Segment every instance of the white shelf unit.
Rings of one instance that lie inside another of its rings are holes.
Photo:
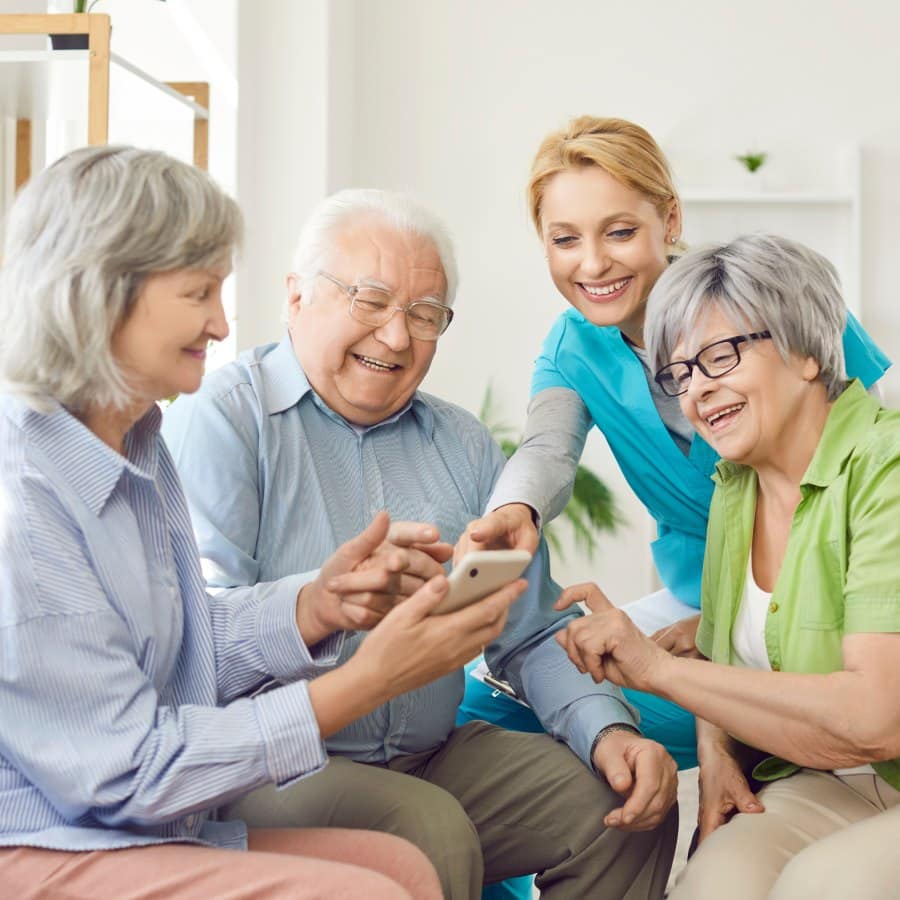
[[[15,190],[29,177],[32,165],[32,122],[53,123],[58,143],[66,143],[61,134],[72,125],[77,146],[86,130],[88,144],[102,144],[108,141],[110,123],[136,122],[173,125],[179,134],[190,135],[182,129],[193,125],[193,162],[201,168],[207,168],[208,152],[209,90],[207,82],[162,82],[120,55],[109,51],[110,16],[81,14],[15,15],[0,15],[0,118],[15,120],[14,175],[11,186]],[[85,34],[89,44],[86,50],[46,50],[49,33]],[[43,165],[48,155],[52,156],[49,137],[43,154],[37,153],[36,165]],[[2,200],[11,195],[3,178]],[[39,126],[39,132],[47,133],[45,126]]]
[[[743,190],[724,188],[719,190],[687,189],[681,192],[684,222],[683,235],[690,246],[729,240],[743,233],[764,231],[783,235],[809,245],[832,261],[839,273],[847,306],[859,317],[863,311],[861,283],[862,257],[861,150],[855,146],[847,154],[839,185],[831,184],[821,190]]]

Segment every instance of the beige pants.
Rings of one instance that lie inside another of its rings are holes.
[[[542,900],[641,900],[662,897],[671,863],[677,827],[676,809],[657,831],[631,834],[604,827],[603,816],[622,802],[605,781],[592,773],[566,746],[544,734],[514,733],[477,720],[454,730],[448,740],[436,750],[393,759],[388,766],[366,765],[335,757],[324,771],[281,790],[265,787],[225,810],[225,816],[240,818],[254,826],[304,825],[310,822],[347,827],[369,828],[398,834],[417,844],[435,864],[448,900],[479,900],[483,883],[536,872]]]
[[[24,847],[0,848],[0,897],[18,900],[92,900],[107,898],[122,900],[326,900],[440,900],[442,894],[434,870],[419,849],[392,836],[378,833],[332,829],[254,831],[250,836],[250,851],[223,850],[187,844],[168,844],[95,852],[67,852]]]
[[[875,775],[853,775],[840,779],[828,773],[805,769],[793,776],[767,785],[758,793],[766,812],[759,814],[739,814],[713,833],[690,860],[669,896],[671,900],[712,900],[726,896],[731,900],[881,900],[896,900],[900,895],[900,855],[896,843],[900,830],[900,794]]]

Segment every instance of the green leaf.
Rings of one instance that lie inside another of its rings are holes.
[[[572,495],[558,522],[571,530],[576,548],[592,561],[598,545],[597,535],[602,532],[613,533],[623,521],[611,491],[599,477],[584,465],[579,465],[576,472]],[[510,437],[513,431],[512,427],[497,422],[492,386],[489,382],[485,391],[479,415],[508,460],[513,455],[521,442],[520,436]],[[548,523],[544,527],[543,532],[548,544],[561,559],[565,559],[559,525]]]

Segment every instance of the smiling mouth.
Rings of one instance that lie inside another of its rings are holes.
[[[624,292],[630,284],[633,276],[629,276],[604,285],[590,285],[579,282],[578,286],[589,299],[596,302],[608,302],[611,300],[618,299]]]
[[[719,430],[735,419],[747,404],[742,402],[718,410],[709,416],[704,418],[708,426],[714,431]]]
[[[391,372],[402,368],[399,364],[386,363],[382,361],[366,356],[358,354],[353,354],[354,358],[363,366],[373,371],[384,372]]]

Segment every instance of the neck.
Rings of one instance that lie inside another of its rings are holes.
[[[800,484],[819,445],[832,404],[826,397],[824,386],[818,385],[821,389],[820,402],[815,402],[810,398],[798,405],[796,415],[791,418],[790,423],[777,437],[765,459],[751,464],[757,473],[760,491],[773,500],[780,498],[786,500],[797,497]]]
[[[148,404],[138,404],[134,403],[125,409],[107,408],[92,408],[81,414],[77,414],[77,418],[102,441],[118,453],[124,456],[124,438],[133,425],[146,413],[149,408]]]

